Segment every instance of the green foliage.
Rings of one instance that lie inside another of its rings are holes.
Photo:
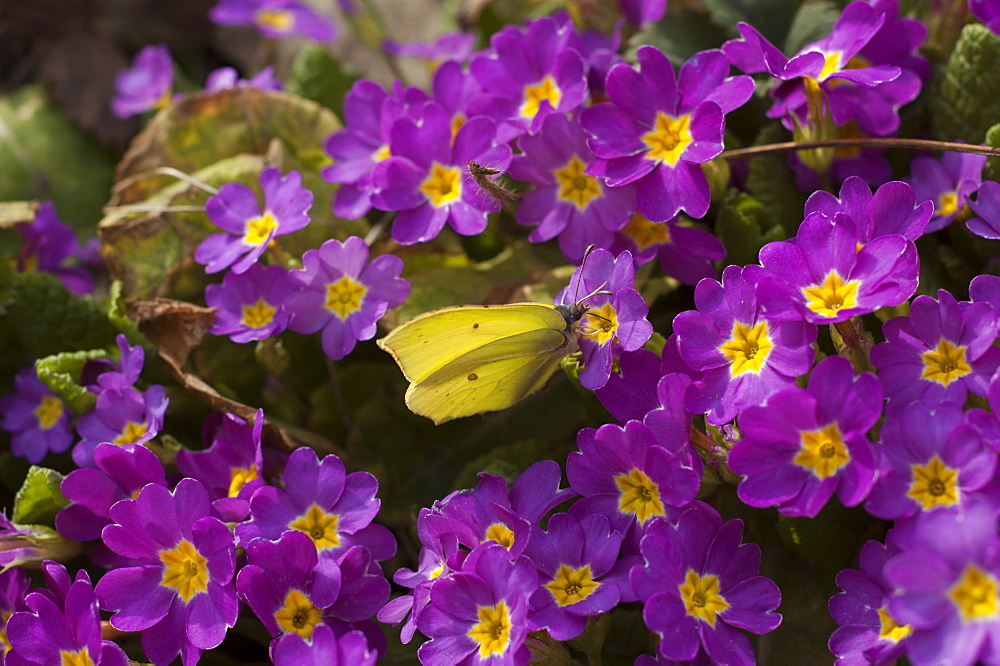
[[[1000,148],[1000,124],[996,124],[989,128],[985,137],[985,145],[994,148]],[[995,180],[1000,178],[1000,157],[990,157],[987,161],[986,171],[983,176]]]
[[[7,312],[7,307],[14,298],[14,284],[16,277],[16,261],[8,258],[0,258],[0,318]]]
[[[108,349],[97,349],[88,351],[66,352],[56,354],[36,360],[35,367],[39,379],[76,414],[80,415],[91,410],[96,402],[96,395],[79,384],[83,367],[88,360],[110,357]]]
[[[788,153],[773,153],[750,158],[746,185],[751,195],[758,200],[763,207],[768,223],[767,227],[784,226],[787,236],[793,236],[802,218],[806,195],[796,186],[793,172],[788,166]],[[787,131],[777,123],[771,123],[762,129],[754,145],[760,145],[788,141]]]
[[[310,44],[303,47],[295,59],[290,76],[285,85],[287,91],[300,97],[314,101],[334,111],[339,116],[342,112],[343,102],[345,95],[358,78],[357,74],[348,70],[344,63],[334,60],[326,49],[319,45]]]
[[[730,264],[741,265],[756,263],[759,250],[768,242],[784,240],[787,236],[783,225],[776,219],[767,215],[761,203],[748,194],[733,190],[727,196],[720,210],[716,223],[716,234],[726,247],[727,253],[726,261]]]
[[[997,66],[997,58],[1000,53],[1000,38],[981,24],[968,24],[963,30],[930,103],[931,117],[937,138],[977,144],[982,142],[988,131],[1000,117],[1000,70]]]
[[[704,4],[714,22],[727,27],[734,37],[736,24],[741,21],[751,24],[773,43],[778,44],[783,43],[801,4],[801,0],[705,0]]]
[[[849,509],[831,500],[815,518],[794,518],[786,516],[780,516],[777,524],[778,534],[785,545],[802,555],[824,570],[835,572],[853,564],[859,547],[864,543],[866,534],[874,520],[860,508]]]
[[[55,470],[33,465],[28,471],[23,484],[16,496],[11,520],[19,524],[42,525],[53,527],[56,513],[70,503],[59,488],[64,476]]]
[[[649,44],[657,47],[668,57],[676,71],[689,58],[697,52],[718,47],[728,36],[721,27],[704,20],[704,16],[694,11],[685,9],[679,12],[672,12],[659,22],[655,24],[645,33],[636,36],[635,45]]]
[[[801,5],[795,15],[784,42],[783,51],[789,55],[797,53],[802,47],[820,40],[829,34],[841,13],[840,9],[825,2],[806,2]]]

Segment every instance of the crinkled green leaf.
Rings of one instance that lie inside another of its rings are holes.
[[[761,247],[768,242],[783,240],[787,236],[782,224],[772,225],[773,219],[768,217],[761,203],[749,195],[734,190],[727,197],[720,209],[716,224],[716,234],[726,247],[727,253],[727,264],[744,265],[757,262],[758,254]]]
[[[803,217],[803,212],[806,195],[796,186],[793,171],[788,167],[788,153],[760,155],[749,160],[747,179],[747,187],[751,195],[763,206],[767,227],[783,226],[789,235],[793,235]],[[755,141],[755,145],[764,145],[788,140],[787,131],[777,123],[772,123],[762,130]],[[738,263],[734,257],[728,256],[726,260],[730,263]]]
[[[23,87],[0,100],[0,200],[52,200],[60,217],[79,231],[90,234],[104,204],[112,181],[113,158],[91,138],[74,127],[47,98],[39,84]]]
[[[718,47],[728,36],[722,28],[712,22],[707,14],[686,9],[678,12],[672,12],[659,22],[653,25],[644,33],[640,33],[633,41],[635,47],[644,44],[649,44],[657,47],[665,54],[678,72],[681,65],[697,52]]]
[[[727,27],[734,33],[736,24],[741,21],[752,24],[758,30],[770,41],[775,44],[783,44],[800,4],[800,0],[704,0],[705,7],[709,10],[714,21]]]
[[[985,145],[996,148],[1000,147],[1000,124],[995,124],[987,132],[985,138]],[[1000,179],[1000,157],[990,157],[987,161],[987,175],[994,180]]]
[[[86,351],[64,352],[36,360],[35,367],[39,379],[75,413],[79,415],[92,410],[97,398],[94,393],[81,386],[79,382],[84,364],[89,360],[110,357],[109,349],[97,349]]]
[[[300,50],[293,64],[291,74],[284,88],[289,92],[316,102],[338,114],[342,111],[344,96],[358,78],[356,74],[347,70],[342,62],[335,60],[323,46],[310,44]]]
[[[109,298],[108,317],[112,324],[122,333],[131,340],[145,339],[139,330],[137,322],[128,317],[124,300],[122,294],[124,286],[120,280],[113,280],[109,289]]]
[[[841,10],[828,2],[804,2],[795,14],[784,43],[783,50],[788,55],[794,54],[810,43],[816,42],[829,35],[834,25],[841,14]]]
[[[69,292],[57,277],[48,273],[18,273],[13,280],[13,298],[9,305],[4,326],[10,326],[17,340],[29,354],[35,357],[43,357],[63,351],[72,351],[94,349],[112,344],[116,333],[103,308],[90,297],[76,296]]]
[[[987,132],[1000,118],[1000,69],[997,65],[1000,54],[1000,38],[981,24],[973,23],[965,26],[948,62],[935,94],[931,97],[930,110],[936,138],[949,141],[961,141],[978,144],[982,142]]]
[[[60,484],[65,476],[54,470],[33,465],[29,470],[23,484],[16,495],[11,521],[19,524],[42,525],[53,527],[56,513],[70,503],[60,490]]]

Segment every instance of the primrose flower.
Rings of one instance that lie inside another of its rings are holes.
[[[667,6],[667,0],[619,0],[618,4],[622,13],[632,25],[639,27],[659,21],[666,12]]]
[[[431,603],[418,618],[418,629],[431,639],[420,646],[418,656],[423,664],[450,664],[461,663],[476,666],[483,664],[527,664],[530,656],[526,640],[529,628],[527,619],[529,600],[538,584],[535,566],[525,558],[512,559],[502,545],[490,542],[476,547],[465,560],[460,571],[438,581],[430,590]]]
[[[327,356],[335,360],[343,358],[353,350],[357,341],[371,339],[377,331],[376,323],[389,308],[399,306],[409,293],[409,283],[399,277],[404,263],[395,255],[382,255],[369,262],[369,248],[361,238],[352,236],[342,243],[336,239],[326,240],[319,249],[306,250],[302,258],[303,268],[289,272],[289,278],[301,288],[286,299],[285,308],[290,315],[289,327],[298,333],[312,334],[322,330],[322,347]]]
[[[811,346],[817,335],[817,328],[808,322],[775,320],[760,305],[761,290],[754,287],[760,271],[754,266],[745,267],[731,266],[723,270],[722,281],[703,279],[694,290],[697,310],[679,313],[674,320],[677,349],[684,362],[693,370],[705,373],[688,388],[685,407],[693,413],[706,415],[708,423],[718,426],[731,420],[746,407],[759,404],[776,391],[793,386],[796,378],[808,373],[815,355]]]
[[[643,604],[643,618],[648,628],[660,636],[658,655],[661,659],[681,661],[694,659],[702,646],[712,663],[754,663],[753,649],[740,628],[760,635],[772,631],[781,623],[781,615],[774,612],[780,602],[780,591],[771,580],[759,576],[760,550],[756,544],[742,542],[743,525],[741,520],[731,520],[723,524],[718,513],[704,502],[695,502],[681,511],[674,525],[663,519],[655,519],[647,528],[639,546],[646,565],[634,567],[631,572],[631,584]]]
[[[93,449],[102,442],[109,442],[121,446],[130,446],[144,443],[152,439],[163,427],[164,415],[169,401],[161,385],[152,385],[143,393],[130,387],[104,390],[98,397],[94,411],[82,415],[76,427],[82,439],[73,449],[73,461],[80,467],[93,467]]]
[[[294,34],[318,42],[329,42],[336,38],[336,29],[332,22],[297,0],[220,0],[209,12],[210,19],[220,25],[252,25],[265,37],[272,39],[281,39]]]
[[[375,164],[372,179],[376,189],[372,194],[372,203],[381,210],[400,211],[393,222],[392,235],[395,241],[407,245],[429,241],[437,237],[447,223],[460,235],[474,235],[482,232],[487,226],[487,213],[499,211],[500,203],[481,190],[468,172],[469,161],[501,170],[507,169],[510,159],[510,147],[495,144],[496,130],[493,121],[483,116],[469,118],[453,133],[450,113],[438,102],[430,101],[410,110],[408,115],[395,121],[390,131],[391,156]]]
[[[898,416],[889,418],[880,428],[882,460],[879,476],[865,504],[866,512],[886,520],[897,520],[938,510],[963,507],[992,480],[996,464],[996,454],[984,445],[982,438],[975,428],[964,420],[962,406],[948,402],[932,407],[916,400],[906,406]]]
[[[887,561],[899,553],[900,549],[887,539],[886,545],[874,540],[864,544],[859,554],[859,570],[845,569],[836,574],[836,582],[841,591],[829,600],[829,611],[840,627],[830,636],[828,647],[838,659],[838,663],[891,663],[904,654],[912,628],[908,625],[898,623],[889,612],[888,606],[893,590],[884,577],[883,570]]]
[[[160,110],[172,101],[173,65],[169,51],[163,44],[144,47],[135,57],[131,67],[118,73],[115,80],[117,95],[111,102],[112,111],[120,118],[125,118],[152,110]]]
[[[235,522],[245,519],[249,514],[249,501],[254,492],[263,485],[263,457],[261,449],[261,435],[264,421],[263,410],[259,410],[252,425],[231,414],[214,413],[206,421],[203,428],[203,439],[209,447],[200,451],[180,450],[177,455],[177,466],[182,475],[201,481],[212,498],[214,507],[227,522]]]
[[[657,399],[657,386],[663,374],[660,370],[660,358],[653,352],[641,348],[631,352],[623,352],[619,358],[619,372],[611,374],[605,386],[594,392],[608,411],[620,422],[631,420],[642,420],[647,413],[659,406]]]
[[[584,172],[593,155],[586,141],[586,135],[576,119],[559,113],[547,116],[536,135],[520,137],[518,144],[522,154],[516,155],[511,162],[510,173],[514,179],[531,183],[535,188],[523,196],[515,218],[520,224],[537,225],[528,238],[532,242],[544,242],[558,236],[560,248],[567,260],[579,264],[588,246],[609,247],[614,233],[625,225],[635,204],[635,192],[632,186],[612,188]]]
[[[71,227],[60,220],[51,201],[46,201],[41,203],[33,222],[29,224],[18,224],[17,228],[23,239],[23,245],[18,255],[17,268],[18,272],[28,272],[37,271],[53,273],[72,294],[81,295],[89,293],[93,287],[94,279],[88,271],[81,267],[63,265],[67,259],[76,257],[80,249],[75,233]]]
[[[206,287],[205,298],[207,305],[216,309],[215,322],[210,332],[214,335],[228,335],[233,342],[241,343],[264,339],[278,335],[288,327],[289,313],[285,307],[286,299],[299,288],[288,277],[288,271],[280,266],[264,266],[253,263],[244,273],[230,271],[225,274],[221,285],[211,284]]]
[[[625,536],[634,524],[643,530],[652,519],[661,516],[670,517],[672,509],[685,506],[693,500],[700,485],[702,467],[692,463],[690,454],[681,455],[662,445],[650,427],[634,420],[623,425],[607,424],[597,429],[582,429],[578,435],[579,451],[569,454],[566,465],[567,478],[574,491],[583,496],[571,506],[570,513],[578,517],[599,513],[607,517],[613,530]]]
[[[805,206],[805,215],[821,213],[832,219],[838,214],[843,214],[854,223],[861,243],[867,243],[880,236],[899,235],[913,242],[928,231],[928,221],[932,220],[933,204],[924,197],[918,197],[913,188],[904,182],[896,181],[887,182],[880,186],[874,194],[861,178],[853,176],[843,182],[838,198],[823,190],[816,191],[808,199]]]
[[[738,424],[743,437],[731,449],[728,460],[730,470],[745,477],[738,487],[739,498],[750,506],[763,507],[776,505],[783,515],[815,517],[835,491],[844,506],[856,506],[868,496],[877,476],[879,456],[866,434],[881,417],[881,390],[877,378],[868,372],[856,377],[849,360],[835,355],[820,362],[811,373],[807,389],[789,388],[771,395],[763,405],[746,407],[739,415]]]
[[[360,631],[355,630],[338,637],[330,626],[321,623],[315,626],[311,639],[306,639],[294,632],[285,634],[272,643],[270,654],[272,662],[277,666],[375,666],[379,654],[370,650],[365,635]]]
[[[870,313],[880,308],[898,305],[908,299],[916,290],[919,271],[919,259],[913,242],[897,234],[878,236],[862,246],[865,231],[858,222],[841,213],[830,217],[820,211],[806,215],[794,240],[768,243],[760,250],[759,257],[763,269],[757,283],[757,297],[765,314],[775,320],[804,320],[816,324],[830,324],[846,321],[852,317]]]
[[[110,359],[91,359],[86,362],[81,373],[81,385],[87,386],[90,390],[98,394],[105,390],[115,389],[119,390],[133,387],[140,377],[144,364],[145,353],[141,345],[131,346],[125,334],[117,334],[116,343],[119,353],[117,362]]]
[[[272,90],[279,91],[283,89],[281,82],[274,78],[274,68],[269,66],[262,69],[249,79],[240,79],[237,70],[231,67],[224,67],[213,70],[206,79],[205,90],[209,92],[214,92],[227,89],[247,87],[262,90]]]
[[[587,174],[604,179],[612,188],[636,182],[638,210],[651,221],[664,221],[672,218],[682,209],[695,219],[704,216],[709,206],[710,195],[708,183],[700,165],[713,159],[723,151],[724,116],[747,101],[752,94],[754,85],[748,76],[729,77],[729,63],[719,50],[700,52],[684,63],[677,78],[667,57],[655,47],[644,45],[637,50],[638,70],[622,62],[611,69],[606,80],[607,96],[612,101],[587,108],[581,114],[581,124],[592,137],[589,144],[596,157],[585,170]]]
[[[18,371],[14,378],[15,393],[0,398],[0,428],[11,433],[10,450],[13,456],[26,459],[31,465],[41,462],[49,452],[58,453],[66,451],[73,443],[73,436],[70,424],[70,412],[63,402],[38,378],[35,369],[28,368]]]
[[[206,273],[216,273],[230,267],[234,273],[243,273],[260,258],[271,241],[278,236],[294,232],[307,226],[310,220],[308,212],[313,203],[313,193],[302,186],[302,175],[295,170],[283,177],[277,167],[268,167],[262,171],[260,178],[265,200],[264,211],[261,212],[256,196],[250,188],[240,183],[225,183],[217,193],[206,201],[206,213],[212,221],[227,233],[209,235],[197,248],[194,255],[197,262],[206,265]]]
[[[968,209],[970,198],[979,188],[982,182],[982,172],[987,156],[967,153],[944,152],[939,160],[928,156],[914,158],[911,167],[911,177],[909,181],[920,201],[930,200],[934,209],[933,215],[925,232],[932,232],[948,226],[956,217],[967,218],[971,215]]]
[[[582,298],[589,308],[581,320],[579,342],[584,368],[579,375],[581,386],[593,390],[603,387],[609,379],[614,357],[623,351],[633,351],[641,347],[652,334],[652,324],[647,321],[648,307],[634,287],[635,266],[630,253],[625,251],[616,256],[600,247],[588,254],[586,260],[574,273],[568,286],[561,291],[557,298],[557,304],[573,304]]]
[[[989,30],[995,34],[1000,34],[1000,7],[992,0],[969,0],[968,5],[968,9],[973,16],[984,24]]]
[[[641,213],[635,212],[630,216],[628,222],[615,235],[614,241],[609,249],[613,252],[630,251],[637,265],[642,265],[654,259],[658,259],[663,272],[684,284],[695,285],[703,278],[718,278],[718,272],[713,263],[722,260],[727,252],[722,242],[708,231],[679,223],[679,216],[663,222],[652,222]]]
[[[938,511],[921,517],[916,523],[911,536],[898,553],[886,563],[883,571],[888,587],[896,591],[887,604],[893,622],[912,629],[906,650],[906,657],[916,665],[950,663],[958,664],[993,663],[1000,661],[1000,643],[996,640],[1000,627],[997,611],[1000,585],[1000,539],[997,534],[997,510],[991,501],[979,500],[959,511]]]
[[[368,547],[379,561],[387,559],[395,553],[395,539],[387,529],[371,522],[379,511],[380,502],[375,496],[378,485],[374,476],[366,472],[346,473],[343,462],[334,454],[326,455],[321,462],[312,448],[302,447],[293,452],[288,459],[283,476],[285,490],[266,485],[259,488],[250,500],[251,520],[236,525],[235,534],[241,547],[246,547],[254,538],[277,539],[287,530],[295,530],[309,534],[322,557],[337,557],[356,544]]]
[[[218,646],[237,619],[238,601],[232,581],[235,570],[235,545],[232,533],[222,521],[212,515],[208,493],[198,481],[185,478],[180,481],[172,493],[159,484],[148,484],[131,500],[120,501],[111,507],[110,515],[114,523],[105,527],[101,536],[109,548],[120,555],[138,561],[138,565],[109,570],[95,587],[102,608],[113,612],[110,624],[121,631],[141,631],[141,642],[146,655],[153,663],[169,663],[179,654],[185,663],[196,663],[202,651]]]
[[[410,56],[426,59],[431,66],[435,68],[447,61],[454,61],[458,63],[467,61],[472,54],[476,39],[476,35],[471,32],[459,32],[457,33],[445,33],[433,42],[400,43],[393,40],[384,40],[382,46],[387,54],[395,56]]]
[[[50,560],[42,564],[49,582],[55,579],[67,585],[66,589],[34,591],[25,598],[26,609],[15,613],[7,620],[6,636],[11,648],[3,657],[5,666],[72,664],[110,666],[126,666],[130,663],[124,651],[113,641],[101,639],[101,619],[97,598],[86,570],[77,571],[76,581],[70,582],[68,573],[62,565]]]
[[[967,220],[966,225],[971,232],[981,237],[993,240],[1000,239],[1000,184],[993,181],[985,181],[979,189],[976,201],[969,201],[969,206],[978,217]]]

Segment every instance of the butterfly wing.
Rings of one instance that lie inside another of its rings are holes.
[[[486,306],[460,306],[439,309],[416,317],[403,324],[378,341],[378,345],[392,355],[409,381],[415,383],[421,382],[462,356],[496,342],[534,331],[553,331],[564,337],[569,325],[563,314],[552,305],[541,303],[520,303],[508,305]]]
[[[470,351],[454,359],[420,382],[412,383],[406,394],[406,405],[415,413],[431,418],[437,424],[456,418],[510,407],[528,395],[541,389],[559,365],[561,358],[575,349],[572,338],[564,331],[546,328],[526,332],[500,339]]]

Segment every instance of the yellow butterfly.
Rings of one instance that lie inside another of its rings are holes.
[[[460,417],[508,408],[543,387],[559,365],[562,358],[578,349],[579,322],[588,309],[587,305],[555,305],[537,302],[525,302],[506,305],[446,307],[420,315],[398,327],[376,343],[392,355],[410,383],[405,398],[407,406],[415,413],[428,417],[438,424]]]

